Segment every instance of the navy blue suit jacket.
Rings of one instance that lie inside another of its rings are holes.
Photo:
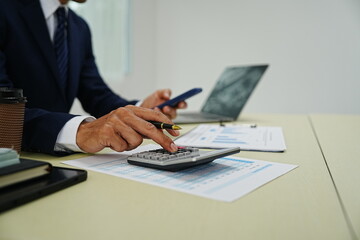
[[[136,101],[128,101],[113,93],[104,82],[97,69],[93,55],[90,30],[86,22],[72,11],[69,11],[69,79],[66,87],[61,85],[57,66],[55,52],[49,34],[45,19],[40,5],[39,0],[0,0],[0,86],[22,88],[28,101],[26,105],[22,149],[28,151],[34,151],[55,154],[53,150],[58,133],[67,121],[73,117],[69,112],[75,98],[79,99],[85,111],[98,118],[119,107],[136,103]]]

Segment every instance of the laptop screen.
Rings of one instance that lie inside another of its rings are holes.
[[[201,111],[203,112],[225,116],[235,119],[238,117],[245,104],[261,78],[268,66],[269,65],[259,65],[255,66],[241,66],[229,67],[224,70],[217,82],[214,88],[203,106]]]

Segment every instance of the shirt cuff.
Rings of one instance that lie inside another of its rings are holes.
[[[135,105],[135,106],[140,107],[143,102],[143,100],[139,100]]]
[[[77,131],[80,125],[83,121],[87,121],[90,122],[95,120],[97,118],[95,118],[91,116],[76,116],[68,121],[63,127],[59,133],[54,147],[54,151],[63,152],[85,152],[80,149],[76,143],[76,139]]]

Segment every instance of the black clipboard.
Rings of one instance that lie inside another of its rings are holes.
[[[85,170],[65,168],[59,167],[52,167],[51,173],[41,177],[37,178],[24,182],[13,185],[0,189],[0,212],[2,212],[24,204],[34,200],[58,191],[84,181],[87,179],[87,173]]]

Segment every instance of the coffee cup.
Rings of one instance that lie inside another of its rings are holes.
[[[23,130],[24,116],[26,99],[23,95],[23,89],[7,88],[0,88],[0,148],[11,148],[15,150],[20,154],[21,148],[22,136]]]

